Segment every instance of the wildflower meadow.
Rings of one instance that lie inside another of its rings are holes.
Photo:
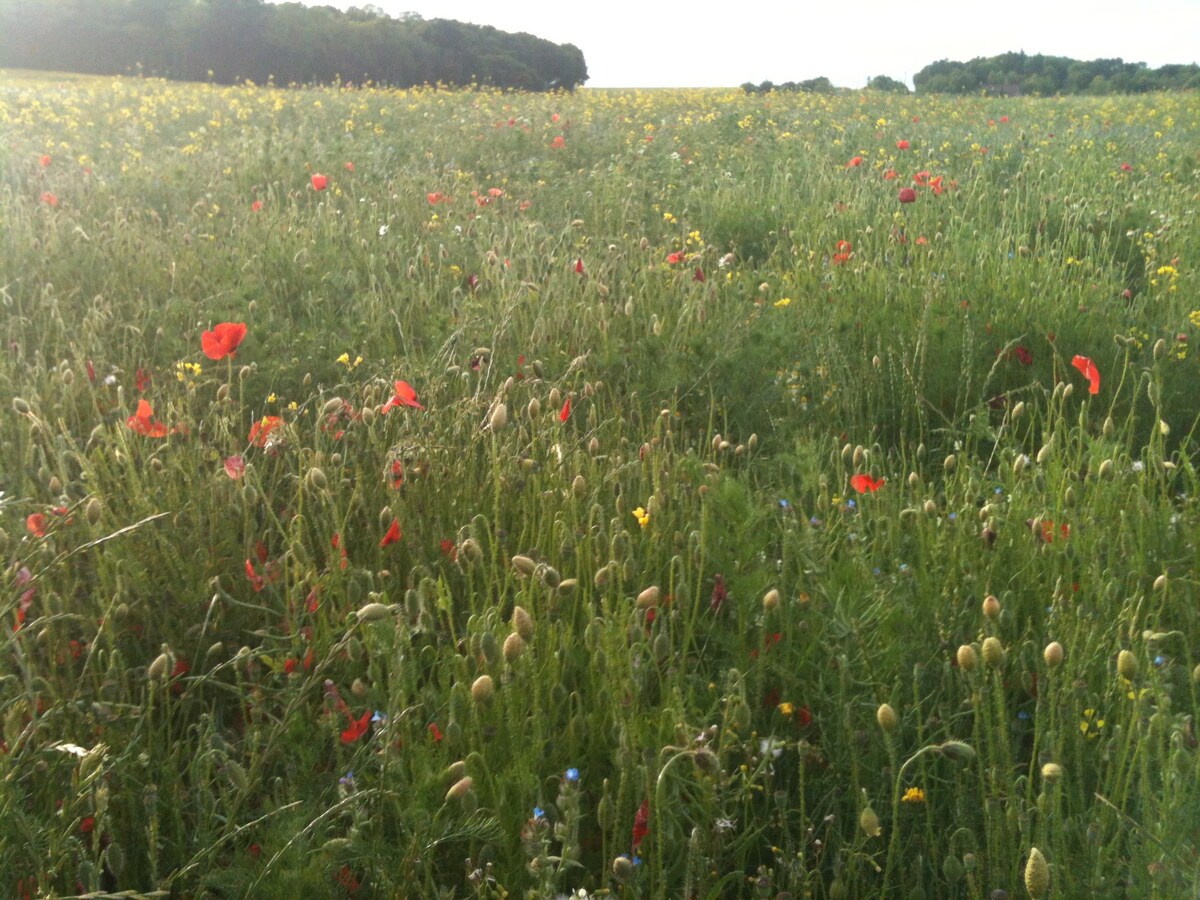
[[[1200,891],[1200,612],[1197,605],[1200,291],[1200,95],[1002,99],[900,95],[584,90],[569,94],[212,85],[10,72],[0,74],[0,557],[0,895],[7,897],[1183,898]]]

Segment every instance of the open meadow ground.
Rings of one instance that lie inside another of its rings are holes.
[[[0,74],[0,896],[242,897],[1196,897],[1200,880],[1200,643],[1197,440],[1200,406],[1200,95],[1006,100],[690,91],[580,91],[567,96],[360,88],[286,89]]]

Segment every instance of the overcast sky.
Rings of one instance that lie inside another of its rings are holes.
[[[374,0],[390,16],[411,10],[426,19],[443,18],[525,32],[559,43],[571,43],[582,49],[589,72],[588,87],[736,86],[747,81],[798,81],[823,75],[839,86],[862,87],[870,76],[883,74],[911,83],[912,74],[938,59],[966,60],[1013,51],[1088,59],[1117,57],[1155,67],[1167,63],[1191,63],[1200,60],[1200,0],[993,0],[926,0],[915,4],[890,0],[743,0],[719,4],[652,0],[559,0],[555,2],[506,0]],[[307,5],[366,6],[368,0],[303,0]]]

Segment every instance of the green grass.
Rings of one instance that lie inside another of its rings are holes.
[[[0,353],[0,546],[3,550],[0,794],[0,892],[20,896],[556,896],[1018,896],[1032,847],[1048,860],[1051,896],[1180,897],[1200,881],[1196,455],[1196,153],[1200,106],[1192,95],[1058,101],[591,91],[564,96],[206,87],[127,79],[34,80],[0,81],[3,349]],[[235,358],[207,359],[200,336],[222,321],[248,325]],[[896,195],[920,171],[943,180],[903,206]],[[423,407],[384,407],[402,379]],[[1075,356],[1091,359],[1101,379],[1093,395]],[[884,481],[860,494],[852,475]]]

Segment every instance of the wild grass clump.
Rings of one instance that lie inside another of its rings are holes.
[[[3,554],[0,787],[0,886],[12,896],[599,896],[1078,896],[1178,896],[1197,882],[1199,627],[1195,601],[1195,355],[1196,178],[1179,162],[1196,144],[1193,98],[1031,100],[589,91],[560,95],[197,86],[128,78],[0,81],[4,216],[0,543]]]

